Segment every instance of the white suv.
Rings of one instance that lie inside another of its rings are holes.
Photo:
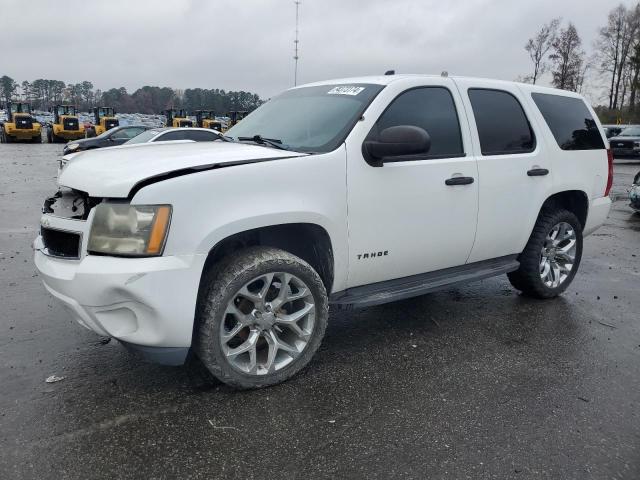
[[[598,119],[581,95],[529,85],[481,79],[429,76],[392,75],[321,82],[294,88],[270,100],[226,133],[228,142],[153,145],[84,154],[61,171],[58,193],[45,202],[40,234],[35,242],[35,261],[47,289],[64,303],[81,324],[167,364],[181,364],[191,347],[216,378],[241,389],[280,383],[304,367],[317,350],[327,326],[329,304],[367,306],[420,295],[455,284],[506,273],[516,289],[538,298],[556,297],[569,286],[580,264],[583,237],[602,225],[611,206],[612,158]]]

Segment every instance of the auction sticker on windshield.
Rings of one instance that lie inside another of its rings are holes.
[[[352,86],[336,86],[329,91],[328,94],[349,95],[353,96],[357,95],[365,89],[364,87]]]

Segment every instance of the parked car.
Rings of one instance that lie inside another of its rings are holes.
[[[208,128],[176,127],[166,127],[162,128],[156,128],[149,130],[138,136],[126,142],[127,145],[156,142],[162,141],[162,142],[182,140],[188,140],[198,142],[214,141],[221,139],[222,134],[218,132]]]
[[[144,127],[143,131],[132,138],[120,143],[119,146],[128,147],[149,143],[157,143],[178,142],[183,143],[222,140],[227,141],[226,137],[210,129],[200,128],[191,128],[173,127],[149,129]],[[76,158],[83,150],[74,149],[74,151],[64,154],[59,163],[58,176],[71,159]],[[114,142],[106,146],[116,146]],[[98,139],[101,135],[90,140]],[[121,128],[130,128],[128,127],[118,127]]]
[[[609,138],[609,143],[613,152],[614,157],[640,157],[640,126],[632,126],[623,129],[617,136]]]
[[[623,129],[628,127],[625,125],[602,125],[604,131],[607,138],[610,138],[618,135]]]
[[[34,243],[35,263],[47,290],[65,304],[81,324],[165,364],[181,364],[191,347],[214,376],[237,388],[257,388],[282,382],[303,368],[317,351],[327,326],[329,305],[369,306],[411,297],[467,282],[506,273],[515,289],[540,299],[556,297],[570,285],[582,260],[583,238],[601,226],[609,211],[613,161],[595,113],[580,95],[571,92],[509,82],[457,77],[389,75],[322,82],[297,87],[271,99],[227,132],[234,142],[151,145],[84,153],[68,165],[59,178],[60,192],[45,201],[40,233]]]
[[[148,127],[140,125],[133,125],[131,126],[119,126],[106,131],[100,135],[94,137],[77,140],[65,144],[63,151],[64,155],[92,149],[116,146],[121,145],[145,131]]]
[[[640,171],[635,176],[633,183],[629,191],[629,198],[631,207],[638,212],[640,212]]]

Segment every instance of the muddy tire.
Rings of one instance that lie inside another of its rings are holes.
[[[328,316],[328,298],[323,282],[315,270],[305,261],[285,251],[268,247],[251,247],[230,255],[204,274],[199,294],[193,343],[195,353],[211,373],[224,383],[240,389],[251,389],[265,387],[283,382],[305,367],[317,350],[325,333]]]
[[[562,294],[571,283],[576,274],[580,264],[583,246],[582,225],[578,219],[573,213],[563,209],[544,208],[539,215],[530,238],[524,250],[519,256],[520,266],[518,270],[507,274],[513,287],[519,290],[525,295],[542,299],[552,298]]]

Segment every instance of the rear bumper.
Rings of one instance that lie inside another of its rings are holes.
[[[86,255],[78,261],[47,256],[41,249],[41,240],[39,236],[34,243],[35,250],[35,263],[46,289],[64,305],[71,316],[83,326],[101,335],[112,337],[143,353],[148,358],[157,360],[165,357],[170,360],[161,363],[176,364],[184,359],[191,344],[197,295],[202,269],[207,255],[196,255],[143,258],[122,258]]]
[[[596,231],[599,227],[603,225],[609,213],[611,206],[611,200],[608,196],[606,197],[592,199],[588,213],[586,224],[583,230],[583,235],[586,236]]]
[[[85,137],[85,130],[59,130],[53,132],[57,137],[62,138],[66,140],[76,140],[81,139]]]
[[[6,134],[14,138],[21,139],[32,139],[33,137],[37,137],[41,135],[41,129],[40,126],[28,129],[9,128],[5,129]]]

